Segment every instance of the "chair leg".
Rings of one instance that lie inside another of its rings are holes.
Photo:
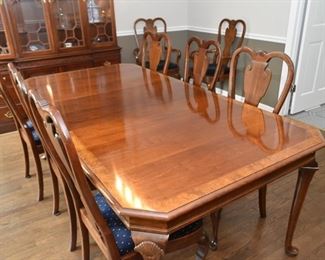
[[[84,260],[89,260],[90,258],[90,251],[89,238],[89,234],[87,228],[84,224],[82,220],[81,216],[79,216],[80,229],[81,237],[82,256],[82,258]]]
[[[266,218],[266,199],[267,187],[266,185],[262,187],[259,190],[259,203],[260,217],[262,218]]]
[[[195,259],[198,260],[204,260],[206,257],[209,251],[209,240],[205,233],[203,234],[199,242],[198,243],[198,248],[196,252]]]
[[[69,189],[67,185],[63,179],[63,186],[64,194],[66,201],[68,212],[70,219],[70,236],[71,234],[70,243],[70,251],[74,251],[76,249],[77,239],[77,225],[76,212],[73,200]]]
[[[25,163],[25,178],[31,178],[30,172],[29,155],[28,151],[28,147],[24,140],[21,139],[22,144],[23,148]]]
[[[213,232],[212,236],[213,236],[211,241],[209,245],[211,250],[213,251],[217,250],[218,246],[218,234],[220,221],[222,209],[222,207],[215,212],[211,213],[210,216],[212,224],[212,228]]]
[[[37,174],[39,190],[38,197],[38,201],[42,201],[44,197],[44,192],[43,175],[42,168],[40,158],[35,146],[33,144],[32,147],[32,151],[37,170]]]
[[[50,160],[48,156],[50,155],[46,154],[48,161],[47,159],[49,165],[50,173],[52,181],[53,197],[53,215],[58,216],[62,213],[60,211],[59,208],[59,190],[58,179],[52,167],[51,161]]]

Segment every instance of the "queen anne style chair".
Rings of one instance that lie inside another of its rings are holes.
[[[54,160],[66,182],[72,196],[80,226],[82,246],[83,259],[89,259],[89,237],[88,232],[90,233],[107,259],[143,259],[138,252],[134,251],[134,244],[130,232],[107,202],[103,195],[98,191],[91,191],[89,184],[81,166],[80,161],[68,130],[58,110],[52,106],[48,105],[46,101],[40,99],[36,92],[30,90],[30,99],[31,105],[34,101],[34,109],[32,110],[39,124],[45,124],[42,130],[51,153],[52,159]],[[202,239],[202,220],[199,220],[171,234],[167,246],[167,252],[186,247],[199,241],[199,250],[197,255],[200,259],[204,259],[207,252],[205,236]]]
[[[294,76],[294,66],[289,56],[284,53],[275,51],[268,53],[264,51],[255,51],[247,47],[241,47],[235,51],[232,57],[230,65],[230,70],[228,96],[235,100],[236,80],[236,70],[239,57],[242,53],[248,55],[250,59],[250,64],[246,66],[244,73],[243,89],[244,93],[245,103],[254,106],[258,106],[262,98],[265,96],[266,92],[270,85],[272,76],[272,72],[269,66],[270,61],[273,59],[279,59],[285,63],[288,69],[287,76],[281,95],[272,112],[278,115],[291,88]],[[213,239],[210,243],[210,247],[213,249],[217,249],[218,235],[218,230],[221,212],[222,209],[218,209],[220,210],[210,215],[213,225]],[[267,187],[264,186],[259,189],[259,206],[261,219],[266,217],[266,193]],[[251,136],[254,130],[249,127]],[[249,123],[246,118],[246,123]]]
[[[60,182],[64,195],[70,220],[70,251],[75,251],[77,244],[77,218],[73,200],[71,190],[68,185],[67,180],[64,176],[65,172],[61,172],[60,167],[56,164],[57,160],[52,159],[57,155],[53,151],[53,147],[48,139],[47,134],[44,123],[39,115],[33,96],[29,95],[28,99],[32,122],[37,129],[47,156],[48,162],[51,170],[51,174],[53,183],[54,201],[54,209],[55,215],[59,215],[59,192],[58,181]]]
[[[142,57],[142,52],[141,48],[143,39],[141,35],[146,32],[150,32],[154,34],[158,32],[158,28],[157,27],[159,24],[162,25],[164,33],[167,33],[167,25],[165,19],[158,17],[153,19],[147,19],[141,18],[137,19],[134,23],[134,34],[137,47],[134,49],[133,53],[136,59],[136,63],[141,65]],[[179,70],[179,63],[181,56],[181,50],[172,48],[171,51],[171,55],[173,60],[169,63],[168,68],[168,75],[178,78],[180,78]],[[162,71],[165,63],[163,59],[159,61],[158,67],[158,71]],[[165,51],[167,50],[165,47]],[[163,46],[166,47],[168,46]]]
[[[15,91],[11,92],[1,78],[1,92],[8,107],[13,115],[15,124],[19,134],[23,149],[25,162],[25,177],[30,178],[29,150],[28,147],[29,147],[33,155],[36,168],[36,173],[38,181],[38,201],[43,200],[44,194],[43,175],[41,163],[40,159],[40,155],[44,153],[40,138],[21,103],[19,98]],[[13,70],[10,70],[10,74],[11,80],[14,86],[19,83],[15,79],[17,72],[14,67]]]
[[[242,46],[246,31],[246,23],[242,20],[232,20],[225,18],[219,24],[217,41],[222,47],[221,68],[216,81],[223,81],[229,78],[229,74],[230,68],[229,69],[230,62],[233,52],[237,49]],[[216,69],[215,64],[210,64],[208,68],[207,76],[212,77]],[[239,39],[236,39],[238,30],[241,26],[240,36],[239,34]],[[224,37],[222,37],[223,27],[224,29],[226,25]]]
[[[212,46],[215,57],[214,64],[216,68],[212,77],[211,81],[208,82],[208,89],[212,89],[214,86],[217,79],[218,74],[220,70],[221,54],[221,49],[219,43],[211,40],[207,41],[202,40],[197,37],[193,37],[188,40],[185,51],[184,79],[185,82],[189,82],[190,78],[194,79],[193,80],[193,85],[200,87],[203,81],[207,82],[206,77],[209,65],[209,55]],[[192,46],[196,43],[196,48]]]
[[[156,33],[146,32],[144,35],[142,45],[142,51],[143,55],[141,57],[141,61],[142,67],[148,68],[153,71],[158,71],[162,60],[164,61],[163,66],[162,73],[166,75],[168,71],[168,66],[170,61],[171,49],[172,49],[170,39],[166,33]],[[163,50],[166,48],[166,51]]]

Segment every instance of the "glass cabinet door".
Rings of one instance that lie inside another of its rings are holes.
[[[46,12],[46,0],[20,0],[18,1],[7,1],[11,3],[11,11],[12,17],[15,21],[15,27],[16,33],[18,37],[17,42],[22,53],[38,52],[45,51],[52,49],[50,42],[48,29],[47,22],[45,18]]]
[[[79,0],[51,0],[51,9],[52,17],[54,17],[55,27],[54,31],[57,35],[57,39],[59,48],[68,48],[81,47],[85,46],[84,34],[82,28],[82,24],[80,14],[80,7]]]
[[[114,15],[113,4],[111,0],[87,0],[86,5],[87,3],[88,22],[89,26],[88,28],[90,40],[90,43],[94,46],[109,45],[113,45],[115,42],[115,32]]]
[[[13,47],[12,40],[11,36],[7,33],[9,33],[8,26],[8,22],[3,3],[0,3],[0,59],[4,58],[8,59],[6,58],[14,57],[14,52]]]

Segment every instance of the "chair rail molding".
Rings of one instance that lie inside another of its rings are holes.
[[[256,40],[266,41],[271,42],[282,43],[286,43],[286,37],[282,37],[270,35],[260,34],[254,33],[250,33],[246,31],[245,38]],[[195,26],[187,26],[188,30],[199,32],[209,33],[214,34],[218,34],[218,29],[216,28],[199,27]],[[225,34],[225,30],[223,29],[222,31],[222,35],[224,35]],[[241,31],[238,31],[237,34],[241,34]]]
[[[168,32],[187,31],[193,31],[207,33],[214,34],[218,34],[218,29],[216,28],[211,28],[192,26],[170,26],[172,27],[168,27]],[[282,37],[269,35],[259,34],[246,32],[245,37],[246,38],[256,40],[272,42],[285,44],[286,42],[286,37]],[[134,34],[133,30],[121,30],[117,31],[117,37],[126,36],[133,36]],[[158,31],[161,32],[163,31],[163,27],[158,27]],[[224,35],[226,30],[222,30],[222,35]],[[239,30],[238,34],[242,33]],[[142,34],[144,33],[139,33]]]
[[[168,32],[183,31],[184,31],[188,30],[188,26],[168,26]],[[118,37],[125,36],[134,36],[134,32],[133,29],[131,30],[121,30],[117,31],[117,35]],[[158,27],[158,32],[163,32],[164,28],[162,27]],[[143,32],[139,32],[140,35],[144,33]]]

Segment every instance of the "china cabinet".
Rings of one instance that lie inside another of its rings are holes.
[[[120,49],[117,44],[113,0],[0,0],[0,71],[3,83],[11,87],[6,64],[10,61],[14,62],[25,78],[39,75],[84,68],[102,65],[105,61],[120,63]],[[14,124],[9,111],[0,96],[0,134],[14,129]]]

